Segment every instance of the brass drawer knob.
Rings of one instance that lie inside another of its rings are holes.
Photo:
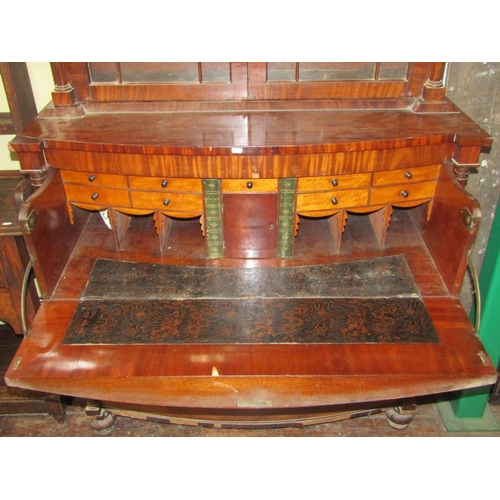
[[[90,182],[94,182],[96,178],[96,176],[95,175],[91,175],[88,177],[88,181]]]
[[[338,199],[336,197],[332,197],[331,200],[333,205],[339,204],[338,203]]]
[[[407,172],[406,171],[405,176],[407,179],[412,179],[413,176],[411,172]]]
[[[168,198],[163,200],[163,204],[164,206],[168,206],[170,204],[170,200]]]
[[[93,201],[98,200],[96,199],[100,196],[99,195],[98,193],[93,193],[91,196],[92,200],[95,200]]]
[[[403,198],[407,198],[409,195],[408,191],[404,190],[403,189],[400,193]]]
[[[338,185],[338,180],[336,179],[332,179],[332,181],[331,182],[334,187],[337,187]]]
[[[251,189],[253,187],[253,183],[250,181],[248,181],[246,185],[248,189]]]
[[[168,185],[168,180],[162,180],[161,185],[162,188],[166,188]]]

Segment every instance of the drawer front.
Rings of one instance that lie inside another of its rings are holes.
[[[203,195],[189,194],[149,192],[131,191],[132,205],[133,208],[175,211],[192,211],[202,213],[203,211]]]
[[[202,193],[202,179],[196,179],[172,178],[150,177],[141,177],[129,176],[130,189],[158,191],[187,192]]]
[[[329,192],[323,192],[297,195],[297,212],[323,210],[327,210],[339,208],[343,208],[365,206],[368,204],[369,194],[369,189],[361,189],[357,190],[353,190]]]
[[[384,187],[378,187],[372,188],[370,201],[370,205],[375,205],[394,204],[416,200],[431,198],[434,194],[436,186],[436,182],[423,182],[419,183],[410,183]]]
[[[110,174],[106,174],[83,172],[68,171],[62,170],[61,172],[62,178],[64,183],[75,183],[87,185],[98,186],[121,188],[127,188],[127,180],[126,176]]]
[[[250,194],[253,193],[278,192],[278,179],[224,179],[222,182],[222,191],[228,193],[246,193]]]
[[[441,165],[432,165],[434,166],[412,168],[406,169],[387,171],[375,172],[373,175],[373,185],[377,186],[395,184],[400,184],[406,182],[416,182],[425,181],[438,178],[441,167]]]
[[[304,177],[298,179],[298,192],[322,191],[327,190],[340,190],[350,188],[366,187],[370,186],[371,176],[370,172],[365,174],[340,175],[338,176],[312,177]]]
[[[72,202],[90,204],[94,204],[98,206],[111,206],[130,207],[129,195],[127,190],[103,188],[98,186],[91,187],[69,184],[65,184],[65,189],[67,201]]]

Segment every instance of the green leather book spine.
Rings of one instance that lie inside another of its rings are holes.
[[[295,222],[295,193],[296,179],[290,178],[284,178],[279,180],[279,198],[278,221],[278,243],[277,258],[289,258],[293,256],[295,232],[294,228]]]
[[[208,254],[208,258],[223,258],[223,244],[222,221],[221,186],[221,181],[218,179],[203,179],[204,186],[205,222],[205,228]]]

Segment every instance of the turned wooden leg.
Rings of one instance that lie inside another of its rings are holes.
[[[46,394],[44,398],[47,411],[48,415],[49,414],[60,423],[64,422],[65,416],[65,408],[63,404],[59,395],[53,394]]]
[[[85,411],[90,427],[95,430],[104,430],[109,428],[115,423],[116,416],[102,408],[100,402],[93,400],[88,400],[87,405]]]
[[[386,411],[386,415],[388,422],[391,427],[395,429],[400,430],[406,429],[409,425],[414,419],[416,414],[416,404],[407,404],[402,406],[396,407]]]

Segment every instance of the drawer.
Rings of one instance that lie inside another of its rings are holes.
[[[353,190],[329,192],[310,193],[297,195],[297,212],[323,210],[328,210],[338,208],[346,208],[351,207],[364,206],[368,204],[369,194],[369,189],[360,189],[358,190]]]
[[[202,179],[186,179],[182,178],[142,177],[130,176],[129,179],[130,189],[159,191],[180,192],[189,192],[202,193]]]
[[[344,189],[350,188],[367,187],[370,185],[371,177],[371,173],[362,173],[364,174],[341,175],[336,176],[314,177],[304,177],[298,179],[298,192],[302,192]]]
[[[432,165],[432,166],[403,169],[375,172],[373,175],[373,186],[396,184],[400,184],[406,182],[416,182],[425,181],[438,178],[441,166],[442,165]]]
[[[432,182],[410,183],[384,187],[374,187],[371,192],[370,205],[396,204],[399,202],[404,202],[429,198],[433,197],[436,186],[436,181]]]
[[[73,184],[66,184],[64,187],[65,189],[67,201],[72,202],[78,202],[88,204],[94,204],[98,206],[111,206],[130,207],[129,195],[127,190],[103,188],[104,187],[94,186],[90,187]]]
[[[278,192],[278,179],[222,179],[222,191],[228,193],[250,193],[257,192],[261,193],[266,192]]]
[[[203,196],[195,194],[163,193],[157,192],[131,191],[132,207],[136,208],[147,209],[175,211],[192,211],[202,213],[203,211]]]
[[[128,188],[126,176],[122,175],[81,172],[61,170],[62,179],[64,183],[74,183],[97,186],[121,188]]]

